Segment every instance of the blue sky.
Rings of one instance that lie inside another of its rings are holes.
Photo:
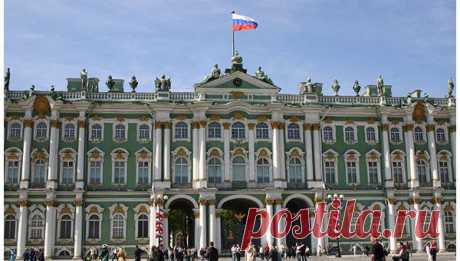
[[[100,89],[107,90],[104,84],[108,75],[128,81],[134,73],[140,82],[138,91],[153,91],[153,79],[164,73],[171,77],[173,91],[191,91],[193,84],[201,80],[216,62],[222,69],[230,66],[231,52],[231,10],[258,20],[259,26],[255,31],[236,32],[236,46],[243,58],[245,67],[252,75],[259,65],[285,93],[298,93],[297,84],[310,76],[314,82],[323,82],[325,95],[330,95],[332,81],[337,78],[341,86],[340,95],[351,94],[354,80],[359,80],[361,85],[374,84],[379,74],[384,76],[386,84],[392,84],[394,96],[405,96],[410,90],[421,89],[434,96],[443,97],[447,91],[447,82],[450,77],[455,77],[455,0],[434,1],[430,0],[353,0],[303,1],[267,0],[263,1],[171,0],[158,1],[144,0],[115,1],[111,0],[100,1],[88,0],[77,1],[65,0],[5,0],[5,65],[12,69],[11,89],[27,89],[34,83],[38,89],[47,90],[52,83],[60,90],[65,90],[67,77],[78,77],[81,68],[87,68],[90,77],[99,77],[102,83]]]

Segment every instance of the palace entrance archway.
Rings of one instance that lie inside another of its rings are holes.
[[[291,212],[293,216],[297,214],[297,213],[300,209],[309,208],[310,208],[310,216],[314,215],[314,208],[308,204],[310,203],[304,198],[297,197],[287,198],[287,202],[284,206]],[[286,245],[289,247],[296,246],[294,245],[298,242],[305,245],[309,247],[311,253],[312,250],[311,235],[307,236],[306,238],[297,240],[293,236],[290,232],[286,238]],[[294,221],[292,225],[299,225],[300,227],[300,222],[298,219]],[[312,220],[310,218],[309,222],[311,227]]]
[[[169,243],[170,247],[179,246],[189,248],[193,248],[195,245],[194,239],[195,237],[194,233],[195,221],[193,209],[195,208],[193,203],[189,200],[185,198],[177,198],[172,201],[168,206],[168,223]]]

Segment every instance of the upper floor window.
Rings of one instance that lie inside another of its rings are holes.
[[[261,158],[257,160],[257,182],[260,183],[269,183],[270,181],[270,165],[268,160],[264,158]]]
[[[391,128],[390,133],[390,138],[391,142],[396,143],[397,143],[401,142],[401,138],[400,129],[396,127],[392,127],[394,128]]]
[[[102,140],[102,128],[101,124],[96,123],[91,126],[91,140]]]
[[[124,161],[120,161],[116,160],[118,161],[114,161],[114,172],[113,183],[116,184],[125,184],[126,165],[126,162]]]
[[[12,139],[20,139],[21,137],[22,128],[21,130],[21,124],[17,122],[13,122],[15,123],[11,123],[9,130],[9,137]]]
[[[184,122],[180,122],[175,125],[175,138],[178,139],[188,139],[188,125]]]
[[[89,184],[92,185],[98,185],[102,184],[102,162],[99,160],[91,160],[89,163]]]
[[[289,182],[293,184],[299,184],[303,183],[302,180],[303,177],[302,172],[302,166],[301,162],[299,158],[292,158],[289,160],[288,167],[288,172]]]
[[[379,183],[379,177],[378,179],[379,174],[379,170],[378,161],[372,160],[373,161],[368,161],[368,170],[369,180],[369,184],[375,185]]]
[[[112,238],[115,239],[123,239],[124,237],[124,219],[122,215],[120,214],[116,214],[113,216],[112,223]]]
[[[394,183],[397,184],[403,184],[404,179],[403,178],[403,166],[402,161],[392,161],[392,170],[394,179]]]
[[[19,160],[8,160],[7,163],[6,183],[11,185],[14,184],[18,184],[19,176],[19,168],[20,168],[19,164]]]
[[[288,125],[288,139],[296,139],[296,140],[300,139],[300,132],[299,125],[295,123],[292,123]]]
[[[346,161],[346,165],[347,181],[350,184],[357,184],[358,172],[357,161]]]
[[[145,214],[140,214],[137,220],[137,238],[147,238],[148,236],[148,216]]]
[[[445,160],[440,160],[439,163],[439,173],[441,181],[441,183],[446,184],[449,182],[449,168],[448,164],[449,162]]]
[[[15,216],[11,215],[7,215],[5,218],[4,235],[5,239],[9,239],[10,240],[15,239],[16,231],[16,221]]]
[[[47,135],[47,124],[44,122],[39,122],[36,126],[36,134],[35,134],[37,139],[46,139]]]
[[[75,125],[71,123],[68,123],[64,125],[64,139],[67,140],[74,140],[75,138]]]
[[[265,123],[258,123],[256,126],[256,139],[269,139],[269,129],[267,124]]]
[[[333,130],[332,127],[328,126],[327,126],[323,128],[323,141],[327,143],[329,143],[333,142],[334,138],[333,134]]]
[[[43,235],[44,225],[43,219],[40,215],[36,214],[34,215],[33,216],[31,222],[31,231],[30,238],[33,239],[37,240],[41,240],[43,239]]]
[[[137,162],[138,172],[138,184],[140,184],[145,185],[149,183],[149,162],[147,161],[139,161]]]
[[[100,220],[99,216],[95,215],[91,215],[88,220],[88,239],[99,239],[100,237]]]
[[[62,161],[62,184],[67,185],[69,185],[73,183],[74,177],[74,161],[70,161],[66,160],[64,161]]]
[[[437,128],[436,131],[436,141],[439,143],[445,143],[447,141],[446,136],[445,129],[443,128]]]
[[[41,185],[45,183],[46,175],[46,165],[44,160],[38,159],[40,160],[36,160],[34,164],[34,172],[33,183],[39,185]]]
[[[415,127],[414,132],[414,138],[416,142],[423,142],[424,140],[424,133],[421,127]]]
[[[141,124],[139,127],[138,139],[141,140],[149,140],[150,138],[150,129],[149,125],[145,124]]]
[[[232,139],[245,139],[245,128],[244,124],[240,122],[237,122],[232,125]]]
[[[118,141],[124,141],[126,138],[126,129],[125,125],[121,124],[117,124],[115,127],[115,140]]]
[[[368,143],[374,143],[378,140],[376,140],[376,135],[375,128],[371,127],[367,127],[369,128],[366,128],[366,139]]]
[[[454,217],[453,216],[452,211],[446,210],[444,213],[445,225],[445,229],[446,233],[455,233]]]
[[[68,215],[64,215],[61,217],[60,224],[60,239],[71,239],[72,231],[72,220],[70,216]]]
[[[232,163],[232,171],[233,177],[232,175],[233,181],[245,181],[246,179],[246,162],[244,157],[240,156],[237,156],[233,158]]]
[[[222,164],[220,159],[215,157],[212,157],[208,162],[208,182],[212,184],[222,183]]]
[[[216,122],[213,122],[208,125],[208,138],[215,139],[221,138],[221,126],[220,124]]]
[[[336,182],[336,170],[335,161],[331,160],[325,160],[324,165],[325,176],[325,180],[326,184],[335,184]]]
[[[426,185],[428,184],[427,171],[427,165],[425,160],[418,159],[416,162],[416,168],[420,185]]]
[[[345,135],[345,142],[349,144],[355,143],[355,132],[353,127],[346,127],[344,131]]]
[[[174,182],[177,184],[184,184],[188,183],[188,161],[184,157],[180,157],[175,160],[175,178]]]

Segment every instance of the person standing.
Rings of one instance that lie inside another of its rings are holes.
[[[372,261],[385,261],[385,251],[383,245],[375,238],[373,239],[372,240]]]
[[[246,261],[256,261],[257,251],[254,245],[255,244],[251,244],[247,251],[246,252]]]
[[[134,253],[135,259],[135,261],[141,261],[141,257],[143,253],[143,250],[138,247],[138,244],[137,246],[136,244]]]
[[[112,251],[112,261],[113,261],[117,260],[118,261],[117,251],[118,251],[117,248],[113,248]]]
[[[303,244],[301,245],[300,243],[296,243],[296,247],[295,254],[297,261],[302,261],[302,252]]]
[[[214,246],[214,242],[211,241],[209,244],[209,246],[206,251],[206,253],[205,255],[208,260],[209,261],[218,261],[219,256],[218,255],[218,251]]]
[[[9,261],[15,261],[16,257],[16,250],[14,249],[10,249],[10,252]]]
[[[438,249],[437,248],[437,244],[435,240],[434,239],[431,243],[430,249],[430,253],[432,260],[432,261],[436,261]]]
[[[392,257],[393,261],[400,261],[398,260],[405,261],[409,261],[409,253],[407,247],[408,246],[405,246],[403,242],[400,242],[400,247],[397,254]]]
[[[101,261],[108,261],[109,259],[109,253],[108,246],[104,244],[102,247],[101,253],[100,256]]]
[[[126,261],[126,254],[123,248],[119,248],[118,252],[117,253],[118,260],[122,261]]]

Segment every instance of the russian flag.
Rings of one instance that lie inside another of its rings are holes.
[[[233,20],[232,29],[233,31],[250,30],[256,29],[258,25],[256,21],[253,19],[249,17],[233,13],[232,14],[232,22]]]

